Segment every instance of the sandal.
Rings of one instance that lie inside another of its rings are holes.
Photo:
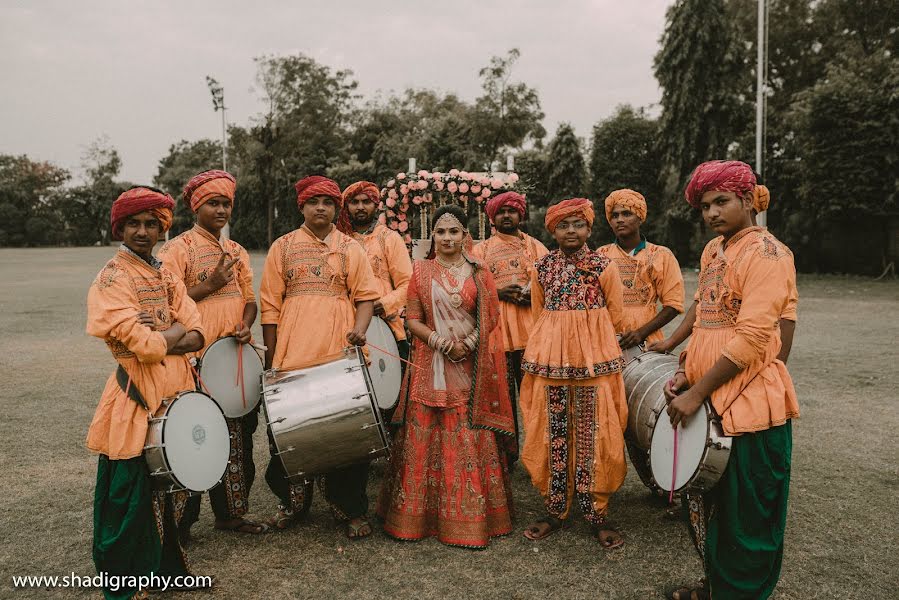
[[[684,585],[666,590],[665,595],[670,600],[710,600],[709,590],[705,586],[705,580],[701,580],[698,584],[692,585]]]
[[[279,505],[277,513],[271,518],[266,521],[266,524],[269,528],[279,530],[285,530],[295,525],[299,519],[299,516],[292,510],[288,509],[282,505]]]
[[[623,536],[615,525],[607,521],[600,525],[595,527],[596,535],[597,539],[603,548],[607,550],[612,550],[621,548],[625,544]],[[611,532],[611,535],[607,533],[604,537],[602,534],[604,532]],[[617,537],[617,541],[612,541]]]
[[[266,533],[271,529],[268,523],[262,523],[248,519],[239,518],[232,520],[238,522],[233,526],[223,525],[218,521],[215,522],[214,527],[215,529],[225,531],[232,531],[256,535]]]
[[[548,515],[537,520],[524,531],[524,535],[528,540],[537,541],[544,539],[557,531],[568,529],[570,526],[568,522],[559,519],[550,515]],[[542,528],[541,525],[548,525],[548,528]]]
[[[356,540],[370,536],[373,532],[372,526],[369,520],[364,516],[349,520],[346,525],[346,534],[349,539]]]

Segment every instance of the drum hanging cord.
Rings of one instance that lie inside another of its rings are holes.
[[[386,350],[368,342],[366,342],[366,345],[387,355],[391,357],[395,358],[408,365],[417,369],[423,368],[407,360]]]

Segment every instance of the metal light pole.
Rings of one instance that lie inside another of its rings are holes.
[[[757,47],[757,86],[756,109],[756,128],[755,169],[761,178],[764,172],[765,130],[767,70],[767,0],[758,0]],[[762,227],[767,227],[767,210],[757,214],[757,224]]]
[[[227,138],[226,119],[223,87],[213,78],[206,76],[207,85],[212,95],[214,109],[217,113],[221,109],[222,123],[222,170],[227,171]],[[220,233],[227,240],[230,236],[230,227],[227,223]]]

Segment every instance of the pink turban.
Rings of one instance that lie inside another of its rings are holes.
[[[236,189],[236,180],[231,174],[221,170],[210,170],[199,174],[190,179],[183,191],[182,198],[186,205],[195,213],[202,204],[215,197],[225,197],[233,202]]]
[[[752,191],[756,184],[756,177],[749,165],[740,161],[725,161],[717,160],[703,163],[696,167],[685,190],[685,196],[688,203],[694,208],[698,208],[702,195],[709,191],[733,192],[741,196]]]
[[[347,187],[342,193],[343,205],[338,218],[337,227],[340,231],[347,234],[351,234],[353,230],[347,211],[347,203],[353,198],[361,194],[365,194],[376,206],[380,201],[380,191],[377,185],[368,181],[358,181]]]
[[[612,192],[605,200],[605,212],[607,221],[611,222],[612,212],[616,206],[621,206],[626,208],[638,216],[641,222],[645,222],[647,214],[647,207],[645,199],[640,193],[630,189],[620,189]]]
[[[505,206],[510,206],[518,212],[524,218],[526,207],[526,203],[525,196],[513,191],[508,191],[497,195],[490,199],[487,204],[485,210],[491,222],[493,221],[499,210]]]
[[[339,210],[342,206],[342,197],[340,188],[335,181],[323,176],[314,175],[305,178],[299,181],[294,185],[297,193],[297,206],[301,210],[308,199],[318,196],[326,196],[334,200]]]
[[[548,208],[545,217],[545,226],[550,233],[554,232],[557,225],[563,220],[571,216],[578,215],[582,217],[592,227],[595,218],[595,214],[592,203],[589,199],[583,198],[574,198],[562,201]]]
[[[125,220],[129,217],[142,212],[148,211],[160,221],[161,231],[165,232],[170,228],[173,218],[174,199],[167,194],[144,187],[136,187],[122,193],[114,202],[111,209],[111,232],[113,240],[122,241],[122,227]]]

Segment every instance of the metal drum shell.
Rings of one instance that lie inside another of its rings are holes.
[[[270,433],[289,480],[293,483],[300,483],[317,474],[325,473],[337,468],[370,461],[388,453],[388,435],[383,425],[363,356],[359,348],[352,348],[340,359],[319,366],[289,371],[270,370],[263,374],[262,389],[262,403]]]
[[[627,437],[640,448],[648,451],[651,445],[652,434],[658,416],[666,406],[664,387],[673,376],[679,365],[677,356],[652,352],[646,352],[631,360],[626,366],[622,373],[627,400],[628,412]]]

